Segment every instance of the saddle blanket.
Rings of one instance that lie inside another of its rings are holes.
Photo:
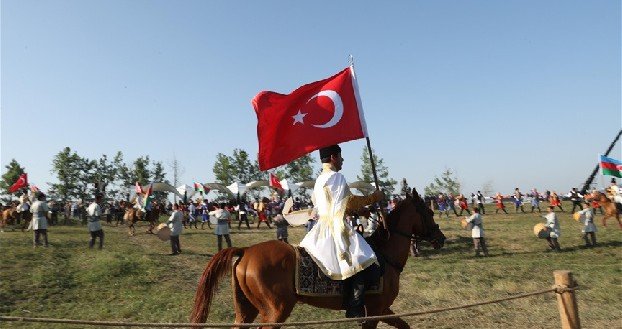
[[[344,280],[332,280],[322,272],[310,255],[301,247],[295,246],[296,254],[295,283],[295,287],[297,295],[321,297],[326,297],[343,296]],[[383,290],[383,277],[380,277],[377,282],[373,282],[367,285],[366,294],[380,294]]]

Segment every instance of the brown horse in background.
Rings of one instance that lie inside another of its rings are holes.
[[[618,222],[620,229],[622,229],[622,222],[620,218],[619,212],[617,208],[615,203],[608,198],[604,193],[595,191],[590,194],[586,195],[585,199],[588,201],[596,200],[604,211],[604,216],[602,222],[605,227],[607,226],[606,221],[609,218],[614,217]]]
[[[146,233],[150,233],[153,234],[153,230],[156,226],[159,220],[160,212],[160,206],[157,202],[153,201],[151,211],[146,212],[146,213],[134,207],[132,203],[126,203],[125,209],[125,213],[123,219],[127,222],[129,230],[129,235],[134,237],[136,224],[139,220],[145,220],[149,222],[149,225]]]
[[[4,232],[3,231],[4,227],[8,225],[12,225],[17,224],[19,219],[20,213],[17,212],[17,207],[18,206],[14,205],[10,207],[3,210],[2,210],[1,214],[0,223],[0,231]]]
[[[296,259],[294,248],[286,243],[278,241],[269,241],[242,248],[227,248],[217,253],[206,266],[198,285],[190,321],[194,323],[204,323],[208,317],[210,304],[219,281],[233,270],[232,284],[236,317],[234,323],[252,323],[259,314],[260,322],[284,322],[289,316],[297,302],[301,302],[318,307],[335,310],[343,310],[343,301],[341,296],[319,297],[297,295],[294,286]],[[383,293],[364,297],[368,316],[389,315],[394,314],[390,308],[399,292],[399,278],[409,256],[410,242],[413,235],[422,240],[430,241],[436,250],[443,246],[445,238],[433,219],[433,213],[424,203],[415,190],[412,197],[408,197],[400,202],[386,219],[387,228],[381,226],[371,238],[371,243],[377,246],[376,253],[386,259],[386,268],[383,278]],[[398,317],[381,321],[397,328],[409,328],[408,323]],[[364,324],[364,328],[376,328],[379,321],[369,321]],[[233,257],[238,257],[233,265]]]

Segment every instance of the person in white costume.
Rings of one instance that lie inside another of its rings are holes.
[[[581,221],[583,225],[582,229],[583,237],[585,241],[585,247],[592,247],[596,246],[596,235],[597,229],[593,222],[594,214],[592,210],[588,203],[585,208],[578,213],[581,215],[582,220]]]
[[[43,236],[44,247],[48,247],[48,237],[47,233],[48,221],[48,213],[49,209],[45,200],[45,196],[42,192],[38,192],[34,195],[36,196],[36,201],[31,205],[30,210],[33,215],[32,223],[32,227],[34,234],[33,243],[34,247],[40,245],[40,236]]]
[[[611,200],[616,203],[621,204],[622,204],[622,192],[620,188],[617,184],[615,178],[612,178],[611,181],[610,185],[608,189],[608,194]]]
[[[554,207],[549,205],[549,213],[544,217],[546,220],[545,226],[549,228],[549,235],[546,239],[551,249],[558,252],[561,251],[560,245],[557,239],[561,236],[559,222],[556,215],[554,211]]]
[[[97,194],[94,201],[88,206],[87,211],[87,216],[88,222],[87,226],[91,236],[89,243],[89,248],[92,249],[95,243],[96,238],[99,238],[99,249],[103,249],[104,237],[104,233],[102,228],[101,221],[102,210],[100,205],[102,201],[102,194]]]
[[[378,265],[377,256],[361,234],[357,233],[345,219],[346,211],[356,211],[383,198],[384,194],[378,190],[369,196],[354,196],[350,191],[344,176],[338,172],[342,167],[343,162],[340,146],[334,145],[320,149],[320,156],[323,168],[321,173],[316,180],[312,196],[313,203],[317,209],[319,219],[316,225],[309,231],[300,244],[311,256],[318,265],[322,272],[334,280],[346,280],[344,287],[344,301],[346,301],[346,317],[365,317],[364,294],[367,268],[374,264]]]

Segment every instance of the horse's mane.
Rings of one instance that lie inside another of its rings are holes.
[[[400,200],[395,207],[388,217],[390,217],[395,217],[390,215],[394,213],[399,213],[404,208],[411,204],[415,206],[416,210],[419,215],[423,217],[423,219],[427,221],[433,218],[434,212],[428,207],[426,205],[424,201],[418,194],[415,188],[412,189],[412,195],[407,195],[405,199]],[[387,225],[392,226],[388,222]],[[389,220],[387,217],[387,222]],[[393,222],[394,220],[390,221]]]

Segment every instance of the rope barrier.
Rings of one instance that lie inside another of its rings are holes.
[[[379,321],[392,318],[411,317],[469,308],[485,305],[498,303],[554,292],[558,294],[569,291],[573,291],[577,289],[576,287],[569,287],[556,285],[549,289],[526,293],[503,298],[451,307],[427,310],[427,311],[410,312],[397,314],[374,316],[370,316],[362,318],[349,318],[329,320],[292,322],[284,323],[242,323],[238,324],[222,323],[139,323],[111,321],[95,321],[64,319],[44,318],[19,317],[15,316],[0,316],[0,322],[4,321],[9,322],[28,322],[53,323],[107,326],[132,327],[169,328],[187,327],[196,328],[226,328],[237,327],[241,328],[275,326],[307,326],[312,325],[367,321]]]

